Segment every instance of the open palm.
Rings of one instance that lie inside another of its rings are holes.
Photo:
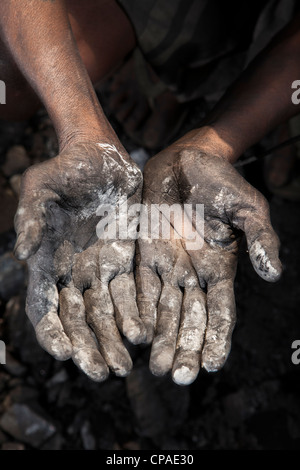
[[[208,371],[216,371],[223,366],[230,351],[231,337],[235,322],[234,281],[237,263],[238,246],[242,233],[246,234],[250,258],[257,273],[267,281],[276,281],[281,273],[281,265],[278,257],[279,241],[270,223],[268,204],[263,196],[242,178],[234,168],[223,158],[203,153],[200,146],[189,146],[188,141],[174,144],[149,161],[144,172],[144,184],[143,201],[149,213],[154,210],[160,211],[166,217],[161,205],[180,205],[183,209],[189,205],[193,208],[190,218],[192,227],[197,235],[193,244],[190,239],[191,229],[187,236],[176,229],[175,216],[170,216],[171,237],[154,239],[141,236],[139,244],[137,279],[139,311],[147,329],[147,342],[153,342],[149,367],[155,375],[162,375],[171,370],[174,381],[180,384],[188,384],[195,380],[201,365]],[[201,231],[196,223],[197,211],[196,203],[204,206],[204,219]]]
[[[141,197],[142,175],[123,149],[104,144],[83,143],[74,145],[53,159],[32,167],[24,174],[20,201],[15,221],[18,237],[15,251],[18,258],[28,260],[29,276],[26,311],[35,329],[37,338],[42,347],[57,359],[64,360],[72,357],[75,363],[93,380],[101,381],[107,377],[109,368],[120,376],[127,375],[132,367],[131,359],[121,339],[119,329],[133,343],[142,342],[145,336],[144,328],[138,314],[135,297],[135,287],[132,270],[135,245],[134,240],[103,238],[97,236],[96,229],[100,219],[99,208],[139,202]]]

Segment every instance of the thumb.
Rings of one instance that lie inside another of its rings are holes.
[[[21,192],[19,205],[15,216],[14,223],[17,235],[17,239],[14,250],[14,253],[17,259],[22,260],[26,260],[36,252],[40,246],[46,225],[46,211],[47,203],[54,200],[58,197],[52,190],[36,188],[36,184],[30,184],[28,176],[24,174],[22,182]]]
[[[280,243],[278,238],[270,223],[270,225],[262,230],[258,227],[255,237],[250,232],[246,233],[247,240],[250,259],[255,270],[260,277],[270,282],[278,281],[282,273],[282,266],[279,257],[279,251]]]
[[[268,204],[264,197],[259,193],[257,193],[256,201],[254,205],[242,215],[243,211],[239,211],[236,226],[244,231],[246,236],[250,259],[255,270],[260,277],[267,281],[272,282],[278,281],[282,273],[282,267],[279,256],[280,241],[271,224]]]

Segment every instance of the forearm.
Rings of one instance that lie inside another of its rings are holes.
[[[298,15],[272,42],[253,62],[207,117],[203,128],[199,132],[205,137],[206,145],[222,149],[222,154],[231,162],[236,161],[245,150],[257,142],[278,125],[296,114],[300,111],[299,107],[292,103],[291,97],[293,91],[291,87],[293,81],[300,78],[300,16]]]
[[[63,0],[0,0],[0,24],[3,38],[19,68],[45,106],[54,124],[58,137],[61,149],[73,140],[100,139],[107,133],[108,124],[96,96],[87,72],[79,54],[71,29]]]

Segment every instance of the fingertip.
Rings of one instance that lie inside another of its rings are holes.
[[[111,366],[111,369],[117,377],[125,377],[129,375],[132,369],[133,365],[131,358],[128,355],[128,358],[123,357],[123,361],[122,365],[121,363],[117,365]]]
[[[205,362],[202,363],[202,367],[208,372],[210,373],[213,372],[218,372],[220,369],[220,367],[218,367],[214,364],[210,362],[205,361]]]
[[[37,335],[37,339],[42,348],[46,350],[49,354],[55,358],[56,360],[63,361],[69,360],[72,356],[72,345],[67,337],[62,332],[57,332],[57,337],[45,338]]]
[[[216,336],[213,331],[212,333],[208,334],[205,345],[202,352],[201,362],[201,366],[208,372],[216,372],[223,368],[230,353],[231,347],[231,333],[227,332],[224,338],[220,337],[216,340]]]
[[[118,377],[124,377],[128,376],[131,371],[133,367],[132,360],[129,353],[127,349],[122,342],[120,337],[120,343],[116,338],[113,344],[111,341],[108,345],[102,338],[98,339],[101,353],[106,363],[109,367],[112,372]]]
[[[109,369],[102,357],[100,353],[96,350],[91,349],[87,348],[83,348],[73,353],[73,361],[77,367],[81,370],[92,380],[96,382],[103,382],[108,378],[109,374]]]
[[[23,245],[19,245],[15,246],[14,251],[14,256],[20,261],[24,261],[26,260],[36,252],[36,250],[33,250],[29,249],[22,244]]]
[[[151,344],[153,340],[154,336],[154,326],[153,324],[149,322],[145,322],[146,335],[145,342],[143,342],[147,345]]]
[[[69,339],[63,331],[57,328],[53,328],[49,329],[43,324],[42,320],[37,326],[35,330],[37,339],[41,347],[57,360],[62,361],[66,361],[72,357],[73,348],[71,343]]]
[[[14,249],[14,254],[17,259],[21,261],[26,260],[36,253],[40,246],[42,237],[41,228],[37,229],[36,226],[34,231],[30,230],[26,233],[22,231],[22,234],[18,236]]]
[[[170,368],[168,369],[162,368],[158,365],[153,363],[150,363],[149,367],[150,371],[154,376],[158,377],[162,377],[168,373],[170,369]]]
[[[124,329],[123,327],[123,332],[126,337],[132,344],[137,345],[145,342],[147,337],[147,334],[146,329],[141,320],[136,318],[132,318],[129,325],[128,323]]]
[[[207,356],[204,351],[201,363],[202,367],[209,373],[213,372],[217,372],[222,369],[227,359],[228,355],[229,354],[225,355],[225,354],[220,357],[216,357],[212,358]]]
[[[174,354],[173,347],[172,350],[166,346],[161,348],[158,352],[154,345],[151,353],[149,365],[150,370],[152,374],[159,377],[167,374],[171,370],[173,362]]]
[[[274,253],[274,248],[269,250],[263,246],[259,240],[256,240],[252,245],[249,250],[249,255],[253,266],[257,274],[263,279],[269,282],[277,282],[280,278],[282,274],[282,265],[277,253],[278,252]]]
[[[13,250],[14,255],[18,260],[22,261],[27,259],[29,255],[28,251],[24,246],[24,235],[22,234],[20,235],[19,235],[15,244],[14,251]]]
[[[22,247],[17,247],[15,246],[13,253],[16,259],[20,261],[24,261],[28,259],[28,254],[25,252],[24,252]]]
[[[154,325],[152,321],[151,320],[143,319],[141,320],[140,320],[143,326],[143,331],[142,336],[143,334],[143,339],[141,342],[142,344],[147,345],[151,344],[153,340],[154,334]]]
[[[180,365],[182,366],[176,368],[172,374],[173,381],[178,385],[185,385],[185,386],[189,385],[194,382],[197,377],[199,370],[192,369],[184,365]]]
[[[267,276],[266,277],[260,276],[264,279],[269,282],[274,283],[280,280],[280,279],[282,275],[283,269],[280,261],[278,259],[278,263],[276,267],[272,266]]]

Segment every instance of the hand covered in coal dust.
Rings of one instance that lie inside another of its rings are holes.
[[[218,371],[224,364],[231,348],[231,337],[235,322],[234,280],[236,271],[239,239],[244,231],[246,235],[250,259],[255,270],[263,279],[273,282],[281,276],[281,265],[278,258],[279,240],[270,223],[268,203],[262,195],[254,188],[222,157],[206,154],[201,151],[201,145],[194,144],[186,137],[159,153],[147,163],[144,174],[143,202],[148,212],[143,227],[153,217],[154,221],[149,239],[143,234],[139,240],[137,278],[138,308],[147,330],[147,343],[153,341],[150,359],[150,369],[154,375],[163,375],[172,370],[173,380],[179,384],[190,384],[195,380],[201,366],[208,371]],[[153,239],[152,230],[157,222],[155,211],[161,212],[163,221],[168,220],[171,227],[171,237],[162,236],[162,223],[160,222],[160,238]],[[166,216],[166,207],[175,204],[184,209],[185,220],[175,211]],[[196,204],[204,206],[204,219],[198,216]]]
[[[108,376],[109,368],[118,376],[126,376],[132,368],[131,359],[122,341],[119,330],[135,345],[145,339],[145,330],[137,311],[135,286],[132,269],[135,241],[130,239],[105,239],[97,236],[96,228],[100,218],[96,211],[104,205],[114,206],[141,202],[142,175],[123,149],[106,144],[80,143],[71,146],[55,158],[34,166],[24,173],[19,206],[15,219],[15,225],[18,236],[15,251],[17,258],[28,260],[29,277],[26,308],[27,314],[35,329],[37,339],[42,347],[58,360],[65,360],[71,357],[77,366],[95,381],[102,381]],[[133,224],[139,220],[130,220]]]

